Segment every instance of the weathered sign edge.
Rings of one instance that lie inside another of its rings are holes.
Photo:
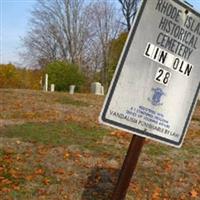
[[[114,128],[117,128],[128,132],[134,134],[135,131],[138,135],[151,139],[152,139],[165,144],[179,148],[181,147],[183,142],[191,119],[198,99],[198,95],[200,90],[200,81],[198,86],[191,106],[183,129],[182,134],[179,141],[177,142],[156,135],[148,132],[119,123],[106,118],[106,114],[108,110],[114,91],[118,81],[125,61],[127,56],[135,34],[139,23],[143,12],[145,8],[147,0],[143,0],[142,3],[135,20],[129,33],[128,37],[121,55],[115,72],[111,83],[105,100],[99,117],[99,122],[102,124],[108,125]],[[172,0],[183,7],[199,17],[200,17],[200,13],[197,12],[197,11],[190,7],[186,4],[185,3],[178,0]]]

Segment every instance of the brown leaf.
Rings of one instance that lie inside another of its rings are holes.
[[[19,178],[20,175],[19,172],[13,169],[10,169],[9,171],[10,175],[14,178]]]
[[[65,172],[66,171],[62,168],[59,168],[53,171],[55,172],[53,173],[58,174],[64,174]]]
[[[3,179],[2,181],[1,179],[1,183],[5,185],[8,185],[12,183],[13,182],[8,179]]]
[[[64,159],[68,159],[69,157],[69,153],[65,152],[64,155]]]
[[[196,190],[192,189],[190,193],[191,197],[195,198],[196,197],[198,196],[198,192]]]
[[[34,180],[32,179],[34,178],[33,175],[29,175],[24,178],[28,181]]]
[[[172,169],[172,165],[170,163],[166,163],[164,166],[165,173],[166,172],[170,172]]]
[[[38,189],[38,191],[37,191],[39,195],[46,195],[47,193],[48,192],[44,189]]]
[[[12,189],[6,188],[2,188],[1,191],[5,193],[9,193],[11,190]]]
[[[19,189],[21,188],[17,185],[13,185],[12,188],[17,191],[21,190]]]
[[[160,194],[161,190],[158,186],[154,191],[152,196],[152,200],[156,200],[160,199]]]
[[[17,139],[16,144],[20,145],[22,143],[20,142],[22,141],[18,140]]]
[[[43,175],[44,174],[44,170],[40,168],[39,168],[35,170],[35,174],[38,175]]]
[[[45,185],[49,185],[50,184],[50,180],[47,178],[46,177],[43,181],[43,182]]]
[[[0,167],[0,172],[1,174],[4,170],[4,168],[2,167]]]

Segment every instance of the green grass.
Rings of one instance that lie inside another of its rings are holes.
[[[5,153],[1,148],[0,151],[0,158],[5,155]]]
[[[159,144],[149,144],[144,147],[146,147],[145,149],[145,153],[149,154],[147,155],[155,156],[159,156],[164,155],[169,151],[169,147],[165,145]]]
[[[0,131],[0,136],[11,138],[18,138],[24,141],[29,142],[35,142],[44,144],[48,145],[57,146],[64,145],[62,146],[74,145],[78,145],[81,150],[88,149],[97,152],[106,150],[109,146],[98,144],[102,139],[108,132],[106,129],[100,128],[93,128],[81,127],[80,125],[73,123],[57,123],[28,123],[20,125],[9,126]]]
[[[74,99],[67,96],[63,96],[59,98],[55,101],[61,104],[67,104],[77,106],[87,106],[85,107],[89,106],[89,104],[85,102],[78,100],[74,100]]]

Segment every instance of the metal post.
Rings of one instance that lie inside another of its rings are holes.
[[[144,144],[145,138],[139,136],[133,135],[128,151],[121,170],[120,173],[117,184],[112,197],[112,200],[124,200],[126,195],[127,191],[129,185],[133,174],[137,164],[142,148]]]

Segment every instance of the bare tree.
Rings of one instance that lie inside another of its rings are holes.
[[[127,26],[127,30],[129,31],[131,27],[131,25],[135,17],[137,11],[138,5],[138,3],[141,1],[139,0],[119,0],[120,5],[121,4],[123,16],[125,17],[125,21],[126,21],[125,25]]]
[[[60,0],[48,1],[38,0],[37,5],[32,13],[32,19],[30,23],[31,28],[27,35],[24,39],[24,45],[27,50],[27,55],[34,54],[34,56],[38,61],[43,60],[47,60],[49,61],[59,59],[71,61],[73,63],[81,63],[83,51],[86,43],[89,37],[88,27],[89,21],[85,14],[84,9],[84,5],[83,0]]]
[[[111,40],[117,37],[121,29],[120,28],[120,24],[118,19],[117,18],[117,11],[113,4],[106,0],[102,0],[100,1],[96,0],[91,2],[87,9],[87,13],[90,20],[90,28],[91,36],[89,46],[89,50],[90,54],[92,51],[92,59],[90,56],[91,62],[92,60],[95,65],[95,69],[100,68],[101,68],[101,81],[107,89],[108,83],[108,66],[109,48],[109,44]]]

